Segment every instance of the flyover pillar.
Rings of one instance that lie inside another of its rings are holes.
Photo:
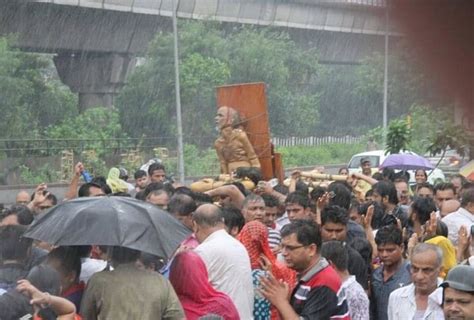
[[[79,99],[79,111],[82,112],[88,108],[102,106],[110,108],[114,106],[114,100],[116,95],[125,83],[128,76],[134,68],[136,60],[133,56],[127,54],[109,53],[81,53],[70,52],[66,53],[59,53],[54,58],[54,62],[60,78],[63,83],[70,87],[73,92],[78,93]]]

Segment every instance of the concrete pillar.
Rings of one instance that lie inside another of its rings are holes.
[[[69,86],[71,90],[79,95],[79,109],[81,113],[88,108],[99,106],[108,107],[113,107],[115,96],[126,82],[127,77],[134,68],[136,60],[134,57],[127,54],[107,53],[68,53],[59,53],[54,58],[54,62],[60,78],[63,83]]]

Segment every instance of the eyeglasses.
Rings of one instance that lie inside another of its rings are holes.
[[[306,247],[306,245],[293,246],[289,245],[281,245],[281,251],[284,251],[291,252],[297,249],[304,247]]]

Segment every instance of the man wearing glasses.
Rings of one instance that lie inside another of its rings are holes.
[[[278,310],[282,319],[328,319],[334,317],[338,319],[350,319],[348,308],[344,295],[337,296],[341,285],[341,281],[335,270],[331,267],[325,258],[321,257],[320,252],[322,241],[319,228],[314,222],[305,220],[296,220],[282,228],[281,233],[282,238],[281,247],[281,252],[286,262],[287,266],[295,270],[298,274],[298,282],[288,301],[288,284],[277,281],[273,276],[261,279],[262,285],[260,291]]]

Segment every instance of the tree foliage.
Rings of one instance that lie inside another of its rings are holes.
[[[2,117],[0,124],[0,138],[21,139],[38,137],[44,127],[55,124],[66,118],[77,115],[77,98],[71,93],[69,89],[62,85],[55,75],[50,56],[20,52],[9,45],[15,40],[0,37],[0,110]]]
[[[225,29],[222,25],[212,22],[180,21],[179,32],[181,99],[185,142],[208,146],[215,137],[213,118],[216,110],[215,87],[222,85],[264,81],[267,85],[267,91],[271,128],[273,135],[310,135],[317,126],[319,118],[319,93],[313,85],[320,68],[315,50],[302,50],[291,40],[286,32],[248,27]],[[138,67],[117,99],[117,106],[120,110],[123,127],[130,136],[165,136],[175,138],[175,106],[173,44],[172,34],[163,32],[157,35],[151,44],[143,64]],[[301,125],[295,126],[295,122]]]
[[[386,154],[395,154],[407,150],[411,139],[411,129],[409,125],[406,120],[400,119],[394,119],[389,123],[386,141]]]
[[[122,131],[118,111],[100,107],[88,109],[83,113],[73,118],[66,119],[58,125],[49,127],[45,133],[45,137],[49,139],[70,139],[89,140],[86,147],[88,149],[95,150],[99,156],[104,156],[108,151],[106,141],[114,138],[118,139],[127,137],[126,133]]]

